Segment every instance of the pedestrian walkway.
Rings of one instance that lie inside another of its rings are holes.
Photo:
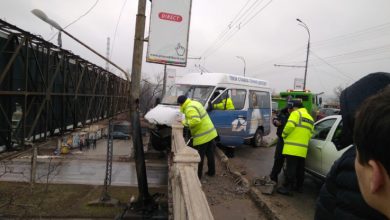
[[[52,183],[86,184],[95,185],[102,185],[104,182],[106,166],[107,143],[107,139],[99,139],[96,144],[96,149],[84,147],[81,152],[78,148],[71,149],[69,153],[58,156],[53,156],[54,149],[45,151],[47,155],[39,155],[37,169],[37,182],[44,182],[48,180]],[[112,185],[125,186],[137,186],[137,178],[134,161],[130,159],[131,157],[132,140],[114,140],[113,149]],[[9,171],[0,177],[0,181],[29,181],[30,177],[31,155],[24,155],[14,159],[6,164],[0,164],[0,169]],[[166,163],[166,159],[146,159],[147,175],[150,186],[166,186],[168,169]],[[148,155],[154,153],[146,153],[146,158],[152,157]]]

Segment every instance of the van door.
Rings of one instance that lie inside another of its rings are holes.
[[[213,100],[211,102],[213,109],[208,113],[215,126],[218,132],[220,139],[221,144],[228,146],[238,146],[242,145],[247,134],[247,124],[246,117],[247,113],[246,109],[244,109],[246,97],[246,93],[247,93],[245,89],[227,89],[218,96]],[[228,103],[222,101],[230,98],[234,106],[234,109],[227,110]],[[221,105],[223,107],[221,110]]]

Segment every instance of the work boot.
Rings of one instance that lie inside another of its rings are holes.
[[[299,193],[303,193],[303,187],[296,187],[298,186],[294,187],[294,189],[293,190]]]
[[[277,191],[278,193],[284,195],[291,196],[293,195],[291,191],[292,190],[290,190],[286,187],[282,186],[278,188]]]
[[[213,173],[208,171],[207,173],[206,171],[206,175],[210,177],[214,177],[215,176],[215,172],[213,172]]]

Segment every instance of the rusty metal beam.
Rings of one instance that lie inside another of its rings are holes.
[[[0,144],[10,146],[11,139],[17,138],[19,143],[23,143],[26,138],[36,137],[36,135],[43,134],[39,138],[45,138],[48,132],[51,136],[58,128],[62,133],[69,124],[77,127],[80,122],[85,125],[88,120],[93,122],[128,110],[127,81],[79,57],[48,42],[37,36],[33,35],[5,22],[0,19],[0,30],[8,34],[8,38],[0,37],[0,56],[3,60],[0,64],[1,77],[0,96],[0,118],[5,123],[0,123]],[[12,112],[15,108],[16,102],[20,104],[22,109],[22,117],[15,132],[11,132],[12,122]]]
[[[32,135],[34,130],[40,116],[42,112],[44,106],[47,101],[50,100],[50,95],[48,94],[47,93],[44,101],[43,101],[39,108],[38,112],[35,117],[34,121],[31,128],[26,137],[28,140]],[[51,91],[56,77],[59,73],[63,62],[64,60],[64,56],[62,56],[58,66],[49,84],[49,86],[47,90],[47,92]]]
[[[1,85],[6,75],[6,74],[9,70],[17,56],[19,52],[26,40],[26,38],[25,36],[22,40],[22,41],[14,52],[14,53],[9,61],[3,71],[0,75],[0,85]]]

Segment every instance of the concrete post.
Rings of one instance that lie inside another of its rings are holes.
[[[38,153],[37,150],[37,146],[33,144],[32,145],[32,151],[31,164],[30,181],[31,188],[34,188],[34,185],[36,181],[36,169],[37,153]]]

